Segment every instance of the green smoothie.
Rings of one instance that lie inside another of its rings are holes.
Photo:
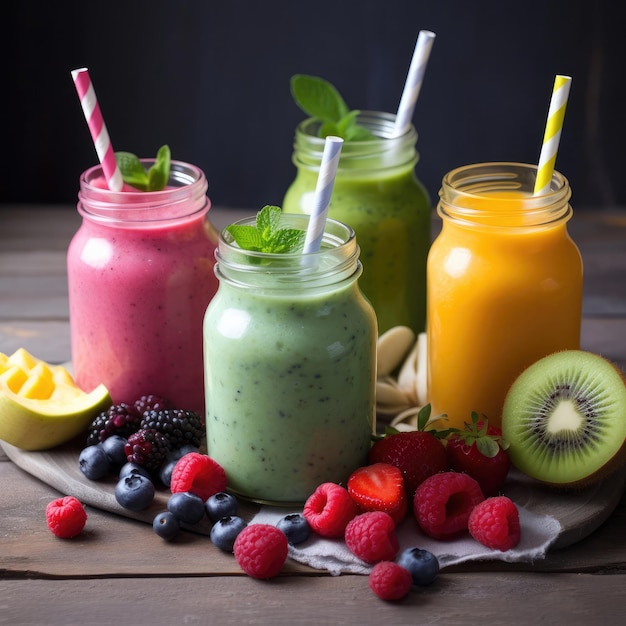
[[[425,292],[426,260],[430,243],[430,200],[427,192],[415,175],[417,134],[412,126],[407,134],[397,138],[385,138],[393,122],[393,116],[375,112],[362,114],[358,121],[381,137],[373,141],[345,142],[335,180],[329,211],[329,216],[354,228],[361,251],[363,274],[359,281],[361,288],[374,307],[378,320],[379,333],[399,324],[409,326],[417,333],[425,328]],[[297,128],[294,159],[297,169],[296,177],[286,194],[283,203],[284,210],[293,213],[310,213],[321,160],[321,147],[324,140],[315,136],[316,121],[308,120]]]
[[[221,240],[218,258],[219,289],[207,310],[204,325],[208,454],[226,469],[229,489],[252,500],[282,504],[303,502],[319,484],[328,481],[345,483],[352,471],[366,462],[373,430],[375,369],[376,320],[371,307],[362,295],[356,282],[361,269],[352,251],[350,260],[322,270],[302,264],[302,255],[291,255],[266,271],[262,263],[253,263],[247,268],[233,259]]]

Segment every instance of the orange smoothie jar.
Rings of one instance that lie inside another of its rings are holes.
[[[493,425],[500,426],[504,398],[512,382],[528,366],[543,356],[559,350],[580,348],[583,272],[580,252],[568,234],[567,224],[572,214],[569,183],[563,175],[554,171],[549,193],[532,196],[537,166],[517,163],[483,163],[461,167],[450,172],[443,179],[437,211],[442,220],[442,230],[432,245],[427,262],[427,320],[429,397],[434,415],[447,413],[449,426],[461,428],[474,411],[487,417]]]

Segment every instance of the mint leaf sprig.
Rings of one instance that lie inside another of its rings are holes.
[[[159,191],[165,188],[169,179],[171,163],[171,153],[168,145],[163,145],[158,151],[154,164],[146,171],[140,160],[135,154],[128,152],[116,152],[115,157],[125,183],[142,191]]]
[[[354,141],[372,140],[377,138],[368,129],[356,123],[356,119],[360,112],[359,110],[350,110],[337,89],[330,82],[318,77],[301,74],[296,74],[290,78],[290,89],[295,102],[305,113],[321,122],[318,132],[319,137],[324,138],[330,135],[339,136],[345,140]]]
[[[230,224],[226,229],[240,248],[247,250],[268,253],[292,253],[299,252],[303,247],[306,234],[304,230],[279,227],[281,212],[281,207],[266,205],[256,215],[256,225]]]

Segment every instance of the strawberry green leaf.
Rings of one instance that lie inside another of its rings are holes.
[[[492,438],[488,436],[480,437],[476,440],[476,445],[479,451],[486,457],[491,458],[495,457],[498,453],[500,448],[497,442]]]

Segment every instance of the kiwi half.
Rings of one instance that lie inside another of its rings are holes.
[[[510,443],[508,451],[513,464],[524,473],[544,483],[562,486],[583,486],[595,482],[617,468],[626,458],[626,386],[618,369],[603,357],[586,351],[570,350],[555,353],[541,359],[526,369],[515,381],[508,392],[503,408],[502,425],[503,436]]]

